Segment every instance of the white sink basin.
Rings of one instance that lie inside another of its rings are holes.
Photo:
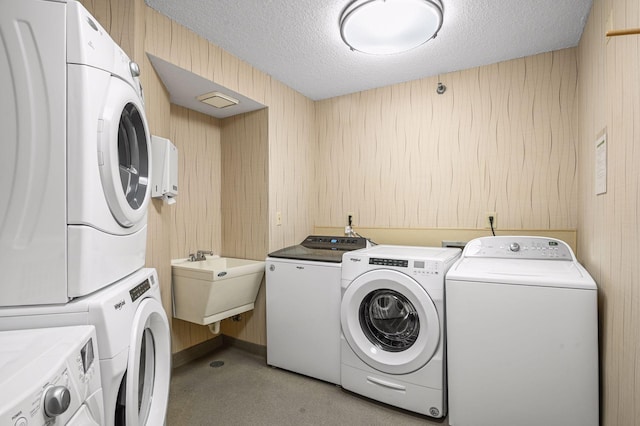
[[[203,261],[190,261],[187,259],[176,259],[172,260],[172,270],[174,275],[213,281],[259,272],[264,272],[264,268],[265,262],[246,259],[221,257],[208,257]]]
[[[203,325],[211,324],[254,308],[254,303],[264,275],[265,262],[246,259],[219,257],[208,257],[203,261],[190,261],[186,259],[172,259],[172,274],[174,305],[174,317]]]

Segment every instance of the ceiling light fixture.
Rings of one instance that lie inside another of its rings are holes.
[[[437,35],[443,23],[443,7],[440,0],[355,0],[343,12],[340,19],[340,30],[343,41],[353,50],[371,54],[391,54],[404,52],[420,46]]]

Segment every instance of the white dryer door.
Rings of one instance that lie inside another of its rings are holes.
[[[146,211],[150,196],[150,184],[151,162],[150,140],[147,122],[142,104],[134,89],[119,78],[111,77],[102,118],[102,126],[99,143],[99,156],[101,180],[106,199],[110,209],[116,220],[124,227],[132,227],[145,217]]]
[[[341,305],[341,325],[344,336],[352,349],[361,360],[373,368],[389,374],[408,374],[424,366],[433,356],[440,340],[440,324],[436,308],[428,293],[420,284],[409,276],[394,270],[379,269],[362,274],[353,281],[344,292]]]
[[[133,320],[124,394],[124,416],[127,426],[141,426],[164,425],[168,401],[171,367],[170,331],[167,317],[161,304],[153,298],[147,298],[139,304]],[[123,416],[115,415],[120,418]]]

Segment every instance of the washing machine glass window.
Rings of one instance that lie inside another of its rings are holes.
[[[116,221],[124,227],[132,227],[145,215],[150,193],[149,177],[151,172],[150,139],[146,120],[141,102],[132,86],[117,78],[111,78],[106,106],[103,112],[103,122],[99,146],[101,161],[100,171],[103,189],[111,212]]]
[[[344,336],[352,349],[361,360],[374,369],[391,374],[408,374],[422,367],[432,359],[440,341],[440,323],[435,305],[427,291],[413,278],[398,271],[386,269],[379,269],[364,273],[351,282],[343,294],[341,306],[341,325]]]
[[[382,350],[393,352],[401,352],[411,347],[417,339],[420,331],[420,323],[416,308],[410,301],[399,292],[388,289],[381,289],[369,293],[362,302],[360,306],[360,324],[368,339]]]
[[[118,152],[120,177],[124,194],[127,201],[131,208],[136,209],[140,208],[144,200],[148,184],[148,174],[149,154],[147,150],[146,139],[146,135],[142,119],[140,113],[134,104],[130,103],[125,106],[122,113],[119,126],[118,137]]]

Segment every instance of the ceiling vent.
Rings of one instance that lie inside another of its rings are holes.
[[[240,102],[236,99],[219,92],[212,92],[205,94],[201,95],[196,98],[199,101],[220,109],[229,107],[230,106],[236,105]]]

